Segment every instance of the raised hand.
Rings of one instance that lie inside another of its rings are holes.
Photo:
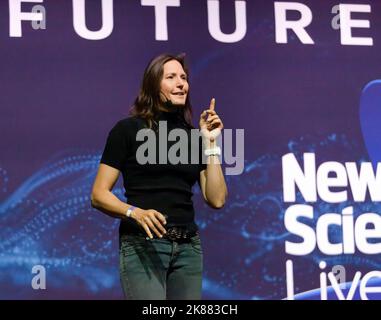
[[[215,98],[212,98],[210,104],[209,109],[204,110],[201,114],[199,124],[203,137],[210,141],[210,142],[214,142],[217,137],[221,134],[221,130],[223,129],[223,124],[221,120],[217,114],[215,110]]]

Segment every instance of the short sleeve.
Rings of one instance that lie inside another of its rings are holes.
[[[127,144],[128,138],[126,132],[123,127],[123,124],[120,120],[111,130],[108,135],[106,143],[100,162],[101,163],[105,164],[122,171],[127,159],[128,143]]]

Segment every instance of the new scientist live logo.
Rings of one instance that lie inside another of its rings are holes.
[[[318,196],[323,202],[338,204],[348,201],[350,190],[354,202],[365,202],[368,190],[371,201],[377,202],[381,201],[381,163],[377,163],[375,170],[370,162],[363,162],[359,166],[353,162],[340,163],[334,161],[324,162],[316,168],[315,153],[305,153],[303,157],[303,166],[299,164],[294,154],[290,153],[282,156],[283,197],[285,203],[292,203],[285,212],[284,223],[287,231],[301,239],[301,241],[285,241],[285,250],[288,255],[299,256],[307,256],[317,249],[324,255],[333,256],[361,253],[367,255],[377,255],[381,253],[381,215],[370,212],[361,213],[355,219],[353,206],[346,206],[339,212],[327,212],[315,217],[313,204],[318,201]],[[360,271],[356,272],[347,296],[344,296],[336,279],[332,272],[320,272],[320,291],[322,300],[327,300],[327,285],[329,281],[339,299],[353,299],[357,286],[362,300],[368,299],[368,293],[381,293],[381,287],[369,286],[369,281],[374,278],[381,279],[381,271],[374,270],[362,276]],[[290,258],[286,263],[286,278],[288,299],[294,299],[294,285],[293,262]],[[341,238],[339,242],[331,243],[329,235],[330,228],[341,228]],[[297,188],[305,202],[312,204],[297,204]],[[326,263],[322,261],[318,264],[322,270],[326,267]]]

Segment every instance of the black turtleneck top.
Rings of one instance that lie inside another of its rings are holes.
[[[168,160],[166,164],[159,164],[159,152],[164,150],[167,155],[169,148],[180,141],[177,136],[177,141],[168,141],[168,136],[164,137],[167,142],[167,147],[163,149],[163,145],[159,141],[159,130],[153,126],[156,146],[156,164],[139,164],[136,158],[136,152],[139,146],[148,141],[136,141],[136,134],[140,130],[148,127],[144,119],[137,117],[129,117],[119,121],[110,131],[107,140],[100,162],[115,168],[122,173],[127,203],[143,209],[154,209],[166,216],[167,222],[166,228],[173,226],[182,226],[193,232],[198,229],[194,219],[195,215],[192,198],[192,186],[199,180],[200,172],[206,168],[206,164],[202,164],[202,141],[199,137],[194,144],[191,139],[191,129],[186,123],[181,113],[174,111],[162,111],[156,116],[157,122],[166,121],[168,134],[171,129],[179,128],[184,129],[187,134],[188,163],[171,164]],[[134,219],[122,219],[120,226],[120,233],[146,233]],[[191,154],[198,150],[198,163],[192,165]]]

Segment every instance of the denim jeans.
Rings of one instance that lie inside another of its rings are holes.
[[[202,283],[203,257],[200,238],[198,234],[189,239],[174,241],[168,239],[155,237],[147,240],[145,236],[141,235],[124,234],[120,236],[120,271],[121,281],[124,293],[126,299],[149,300],[186,300],[190,299],[197,300],[201,299]]]

